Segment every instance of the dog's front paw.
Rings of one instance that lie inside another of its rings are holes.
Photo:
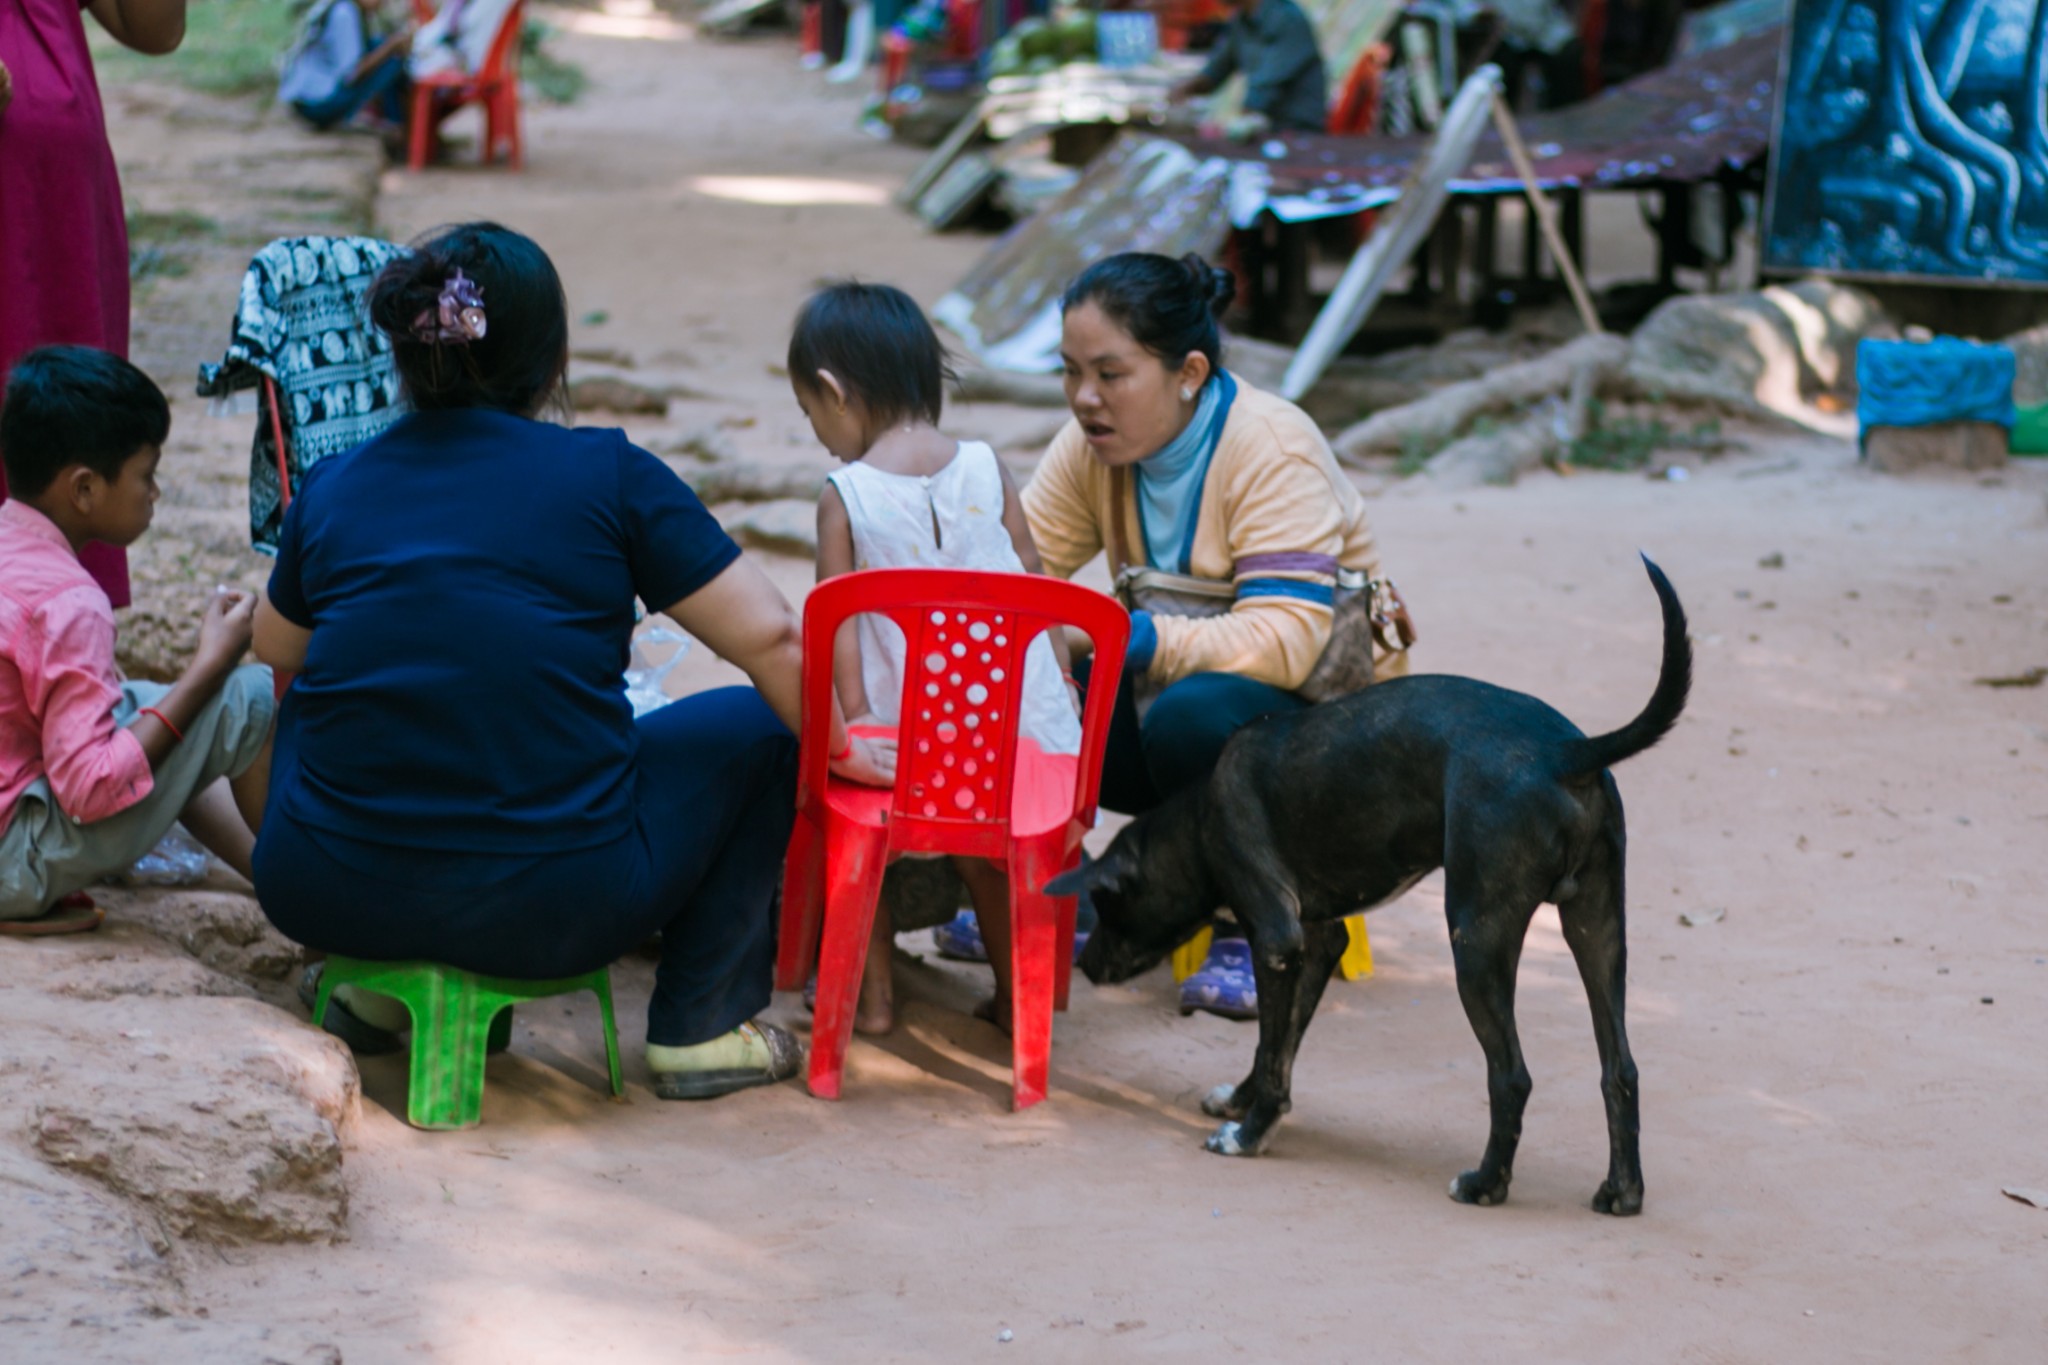
[[[1222,1123],[1205,1141],[1205,1149],[1212,1153],[1229,1156],[1257,1157],[1262,1146],[1262,1142],[1248,1140],[1241,1124],[1235,1121]]]
[[[1457,1202],[1481,1206],[1494,1206],[1506,1203],[1511,1176],[1506,1170],[1491,1178],[1486,1177],[1483,1172],[1474,1170],[1462,1173],[1451,1182],[1448,1191],[1450,1197]]]
[[[1602,1184],[1592,1200],[1591,1207],[1595,1212],[1616,1216],[1633,1216],[1640,1213],[1643,1202],[1643,1189],[1640,1181],[1624,1188],[1611,1179]]]
[[[1201,1102],[1201,1111],[1212,1117],[1232,1119],[1242,1118],[1248,1106],[1237,1102],[1238,1085],[1224,1084],[1214,1088],[1204,1096]]]

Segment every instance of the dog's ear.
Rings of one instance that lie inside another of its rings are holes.
[[[1059,875],[1042,888],[1042,893],[1053,896],[1090,895],[1117,888],[1136,871],[1137,857],[1131,846],[1128,828],[1112,845],[1102,858],[1084,862],[1079,866]]]
[[[1086,889],[1093,865],[1081,865],[1060,874],[1042,888],[1042,894],[1055,897],[1076,896]]]

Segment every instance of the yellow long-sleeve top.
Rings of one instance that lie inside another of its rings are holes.
[[[1230,612],[1210,617],[1154,616],[1158,641],[1147,675],[1161,686],[1200,672],[1229,672],[1292,691],[1301,686],[1329,642],[1336,569],[1340,566],[1380,578],[1379,558],[1362,497],[1342,471],[1316,424],[1295,405],[1242,381],[1204,479],[1188,572],[1198,577],[1235,582],[1237,597]],[[1070,421],[1055,438],[1021,498],[1046,573],[1067,579],[1107,548],[1113,575],[1126,566],[1115,561],[1117,538],[1106,533],[1118,506],[1124,514],[1123,544],[1142,557],[1144,541],[1130,468],[1107,469],[1091,455],[1078,421]],[[1380,676],[1405,671],[1405,653],[1376,660]],[[1120,498],[1113,481],[1126,481]]]

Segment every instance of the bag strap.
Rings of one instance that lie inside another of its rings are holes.
[[[1131,554],[1128,531],[1132,473],[1127,465],[1110,468],[1110,521],[1108,540],[1113,561],[1112,570],[1113,578],[1128,568],[1141,565]]]

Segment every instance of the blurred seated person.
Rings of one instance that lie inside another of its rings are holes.
[[[1328,108],[1325,67],[1313,25],[1295,0],[1227,0],[1235,15],[1221,30],[1204,71],[1169,92],[1175,102],[1214,92],[1233,74],[1241,72],[1247,81],[1244,113],[1226,130],[1231,137],[1250,138],[1272,131],[1323,132],[1327,126]]]
[[[516,0],[446,0],[416,33],[408,68],[415,79],[431,77],[451,70],[474,76],[484,68],[493,45]]]
[[[1683,0],[1605,0],[1597,14],[1588,13],[1591,0],[1581,0],[1569,10],[1558,0],[1484,0],[1483,12],[1493,20],[1499,45],[1492,58],[1502,66],[1509,105],[1520,108],[1533,72],[1538,88],[1530,101],[1539,110],[1569,106],[1666,64],[1675,48],[1684,9]],[[1589,62],[1586,53],[1588,42],[1597,45],[1597,56]]]
[[[318,130],[343,124],[367,109],[390,126],[403,126],[408,85],[405,55],[415,27],[408,13],[394,23],[387,21],[386,8],[404,9],[404,0],[315,0],[301,29],[300,36],[284,60],[278,98]]]

